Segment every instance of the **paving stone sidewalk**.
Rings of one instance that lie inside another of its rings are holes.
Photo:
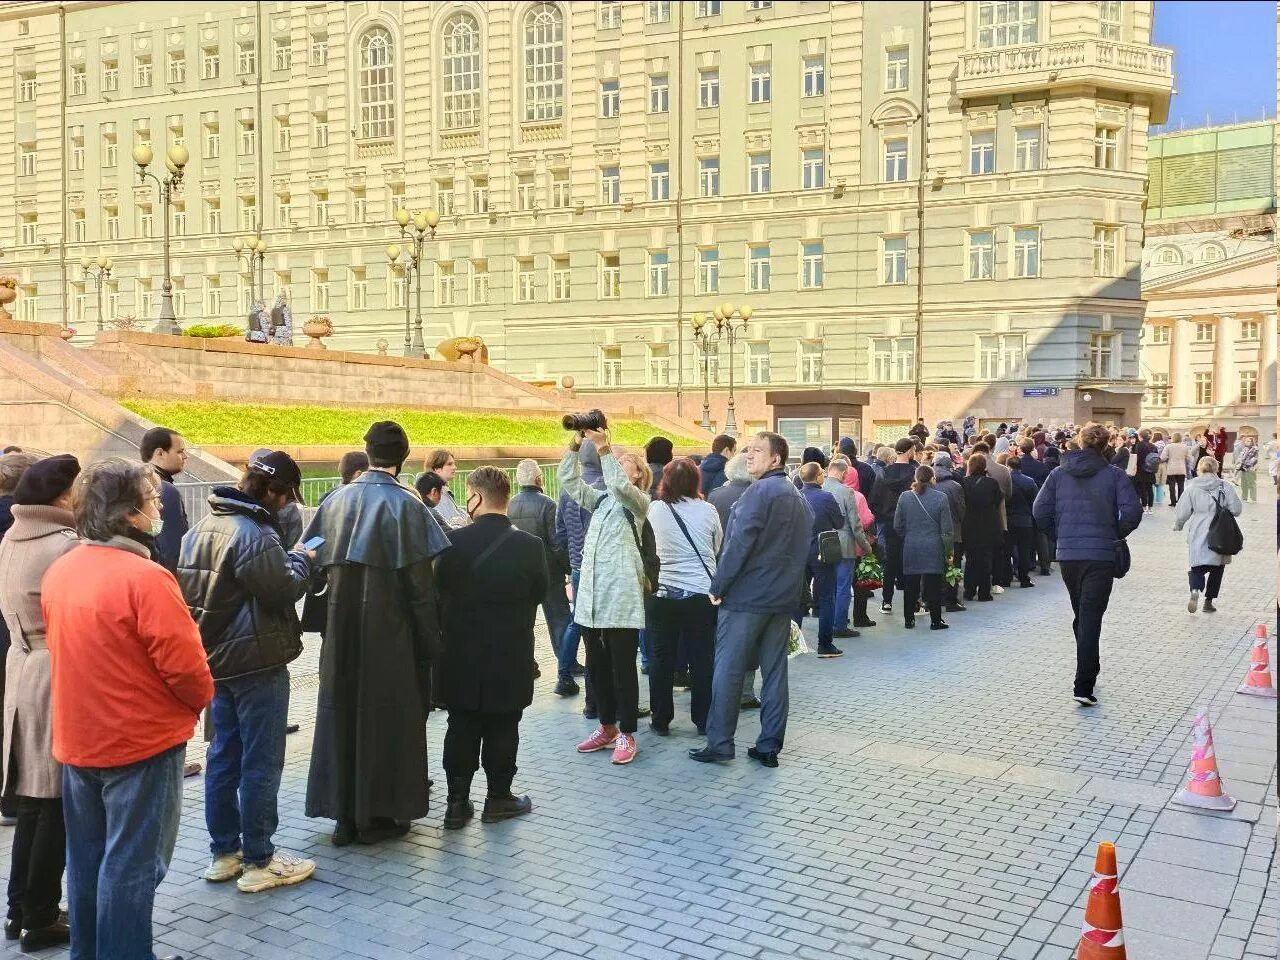
[[[833,662],[805,656],[792,662],[790,727],[780,769],[765,770],[744,757],[758,721],[744,713],[737,761],[720,767],[694,764],[684,753],[697,742],[682,694],[670,738],[639,733],[639,757],[630,768],[611,767],[606,755],[577,756],[572,747],[588,730],[579,699],[558,700],[545,632],[538,639],[544,677],[523,723],[517,790],[532,795],[536,811],[523,820],[444,833],[441,801],[406,839],[376,848],[331,846],[331,823],[302,816],[314,707],[318,637],[293,669],[293,714],[303,731],[291,738],[280,802],[279,846],[318,860],[316,878],[296,887],[251,896],[199,879],[207,857],[201,780],[187,781],[179,848],[156,901],[157,951],[210,960],[261,958],[711,960],[995,958],[1057,960],[1070,957],[1079,938],[1086,885],[1098,841],[1116,841],[1130,960],[1256,960],[1277,955],[1275,702],[1238,696],[1256,624],[1275,622],[1274,503],[1249,505],[1243,521],[1248,548],[1227,570],[1219,614],[1186,614],[1185,540],[1170,530],[1171,510],[1159,506],[1133,537],[1134,569],[1115,591],[1105,625],[1098,709],[1081,710],[1070,700],[1073,657],[1068,600],[1057,574],[952,616],[950,632],[906,631],[895,617],[843,644],[847,656]],[[1186,772],[1193,716],[1202,708],[1213,718],[1221,773],[1239,805],[1230,815],[1191,814],[1168,805]],[[445,719],[434,715],[428,726],[433,776],[444,784],[438,761]],[[8,830],[0,832],[0,867],[8,868]]]

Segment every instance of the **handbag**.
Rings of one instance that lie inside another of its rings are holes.
[[[1119,579],[1125,578],[1131,567],[1131,556],[1127,540],[1118,536],[1113,542],[1113,577]],[[1113,523],[1118,511],[1118,498],[1112,485],[1113,503],[1111,514]]]

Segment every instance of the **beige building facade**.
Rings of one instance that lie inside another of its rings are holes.
[[[19,278],[18,318],[70,323],[82,335],[97,328],[97,287],[79,268],[82,257],[112,257],[101,314],[154,316],[159,306],[163,210],[154,184],[140,184],[129,154],[135,144],[185,145],[192,154],[172,216],[175,302],[181,322],[242,322],[255,293],[232,239],[262,236],[264,293],[287,292],[296,317],[331,314],[338,348],[372,351],[380,338],[400,352],[416,298],[385,249],[401,240],[395,209],[436,207],[442,220],[423,250],[424,342],[476,333],[500,369],[527,380],[574,378],[578,390],[643,395],[697,420],[708,370],[712,427],[722,426],[731,363],[742,425],[766,422],[765,389],[854,386],[872,393],[866,436],[922,416],[1067,419],[1133,416],[1142,390],[1139,270],[1148,125],[1164,120],[1172,84],[1172,52],[1151,46],[1152,2],[698,2],[112,3],[12,3],[0,10],[0,37],[14,97],[0,100],[0,138],[14,163],[0,166],[0,190],[15,200],[0,211],[0,271]],[[724,336],[700,354],[689,320],[720,302],[753,308],[731,346]]]

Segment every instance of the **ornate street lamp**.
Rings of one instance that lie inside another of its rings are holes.
[[[97,326],[98,332],[102,332],[104,328],[102,297],[102,287],[104,282],[110,278],[113,266],[113,259],[101,255],[96,261],[85,258],[80,261],[81,268],[86,278],[94,279],[97,296]]]
[[[147,170],[155,155],[149,146],[141,144],[133,148],[132,157],[137,166],[140,183],[149,178],[154,181],[159,189],[164,219],[163,236],[163,286],[159,316],[153,332],[177,335],[181,332],[173,307],[170,255],[170,209],[174,191],[181,185],[185,167],[191,156],[185,146],[175,145],[168,148],[165,164],[170,176],[162,179]]]
[[[410,275],[413,268],[412,259],[408,251],[404,251],[404,260],[400,260],[402,251],[398,245],[392,244],[387,246],[386,251],[389,265],[394,270],[398,263],[402,266],[404,295],[405,323],[404,356],[412,356],[411,326],[409,289],[410,283]]]
[[[700,312],[694,314],[691,320],[695,340],[702,355],[703,367],[704,395],[702,413],[702,428],[707,431],[711,430],[709,392],[710,354],[710,342],[718,336],[716,332],[707,327],[705,314]]]
[[[411,243],[411,249],[405,249],[407,263],[411,264],[416,278],[416,315],[412,343],[406,338],[405,356],[425,357],[425,345],[423,337],[422,298],[422,257],[424,244],[429,239],[434,239],[440,216],[437,210],[431,209],[410,214],[407,209],[402,208],[396,212],[395,219],[400,228],[400,236]],[[408,299],[406,286],[406,312],[408,309]],[[406,285],[409,280],[406,267]]]
[[[752,308],[745,304],[736,308],[729,301],[713,307],[713,316],[715,320],[717,337],[724,337],[727,341],[729,349],[729,390],[727,414],[725,424],[725,434],[737,438],[737,429],[735,410],[735,397],[734,360],[736,343],[745,332],[752,313]],[[736,325],[733,319],[735,312],[742,322]]]
[[[238,258],[245,256],[248,266],[251,292],[255,289],[255,272],[257,300],[265,302],[265,287],[264,264],[267,245],[264,239],[259,236],[255,235],[244,239],[237,237],[232,241],[232,247]]]

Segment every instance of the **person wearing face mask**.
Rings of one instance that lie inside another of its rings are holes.
[[[278,520],[285,507],[301,503],[301,471],[285,452],[261,451],[252,458],[238,487],[214,486],[209,499],[210,512],[183,539],[177,579],[200,631],[216,687],[212,706],[213,736],[206,759],[205,817],[211,840],[212,862],[203,877],[214,883],[238,878],[239,889],[249,893],[304,881],[314,872],[315,863],[275,849],[271,837],[278,822],[277,795],[283,770],[290,681],[286,665],[303,652],[296,604],[307,588],[311,571],[310,555],[304,550],[285,551]]]
[[[183,759],[198,716],[213,698],[214,687],[201,638],[173,575],[148,557],[154,531],[161,525],[159,488],[152,467],[133,461],[110,459],[91,464],[77,480],[74,511],[77,531],[83,543],[53,563],[42,581],[41,603],[51,666],[52,753],[63,766],[62,790],[67,832],[67,897],[73,957],[151,958],[154,891],[167,870],[176,842],[181,808]]]
[[[315,563],[328,582],[315,731],[306,798],[306,816],[335,819],[334,844],[373,843],[407,833],[412,820],[426,816],[429,807],[425,722],[431,706],[431,671],[440,643],[434,560],[450,543],[422,500],[397,480],[409,453],[409,440],[400,424],[388,420],[373,424],[364,436],[370,469],[322,503],[304,536],[307,541],[319,535]]]

